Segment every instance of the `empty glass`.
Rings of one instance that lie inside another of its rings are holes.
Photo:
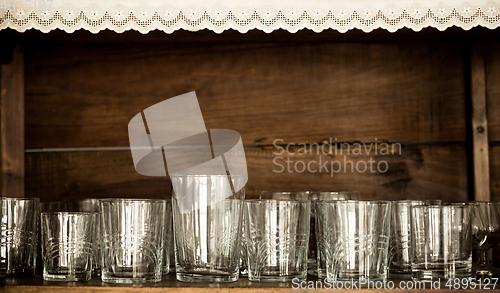
[[[170,271],[170,263],[172,235],[172,202],[170,198],[166,203],[167,205],[166,209],[165,228],[165,237],[163,258],[162,269],[162,274],[165,275],[169,273]]]
[[[310,193],[313,201],[311,204],[311,232],[309,246],[309,251],[308,272],[313,275],[317,275],[318,278],[326,278],[326,257],[322,252],[325,239],[324,238],[323,228],[320,223],[323,221],[320,214],[319,217],[316,211],[316,201],[321,200],[360,200],[360,193],[357,191],[314,191]]]
[[[411,215],[410,210],[412,206],[425,205],[440,204],[441,200],[399,200],[395,201],[392,201],[391,214],[391,237],[389,251],[390,278],[401,279],[411,279],[412,271],[411,267],[410,254],[411,241],[410,240],[410,233],[411,225],[410,227]]]
[[[346,201],[317,201],[316,205],[319,218],[318,224],[322,227],[325,241],[321,248],[326,260],[327,278],[335,282],[340,281],[369,279],[373,281],[383,281],[387,279],[388,263],[388,253],[390,225],[390,217],[391,203],[387,201],[360,201],[348,200]]]
[[[259,198],[262,199],[274,199],[297,200],[312,200],[313,198],[312,193],[308,191],[262,191]],[[314,236],[314,206],[311,202],[310,223],[310,233],[308,249],[308,272],[316,276],[316,240]],[[242,244],[242,257],[243,255],[247,256],[246,249],[246,244]],[[243,268],[247,271],[246,259],[243,259],[242,264],[242,268]],[[245,235],[243,233],[243,243],[246,243],[245,239]],[[317,198],[317,195],[314,196]]]
[[[222,175],[171,175],[171,179],[175,188],[172,201],[174,229],[176,273],[177,280],[189,282],[228,282],[237,281],[239,276],[239,270],[244,191],[244,186],[233,194],[232,186],[242,186],[246,181],[243,177]]]
[[[412,279],[416,281],[423,281],[432,282],[440,280],[469,278],[471,274],[472,260],[472,236],[471,223],[472,217],[470,205],[444,205],[440,206],[436,205],[411,206],[411,247]]]
[[[40,215],[39,198],[8,198],[4,197],[0,199],[0,274],[8,276],[17,275],[30,275],[35,273],[38,236],[38,226]]]
[[[247,260],[248,268],[248,277],[250,281],[271,281],[288,282],[295,278],[299,280],[305,280],[307,276],[307,255],[310,230],[310,200],[273,200],[273,199],[246,200],[245,219],[245,229],[247,242],[248,256]]]
[[[476,212],[475,216],[476,220],[478,218],[477,213],[482,218],[483,222],[479,221],[473,221],[473,232],[477,232],[473,235],[479,235],[474,238],[480,237],[479,238],[486,236],[484,241],[478,241],[478,239],[473,239],[473,249],[476,249],[478,258],[478,262],[477,267],[475,267],[476,274],[479,278],[491,276],[495,272],[498,270],[489,265],[488,260],[488,250],[497,245],[500,240],[500,203],[488,202],[474,202],[479,208],[479,212]]]
[[[41,220],[42,248],[42,255],[44,268],[43,275],[44,280],[49,281],[87,281],[91,278],[95,236],[94,230],[97,213],[77,212],[57,212],[55,213],[41,213]]]
[[[167,204],[165,199],[106,199],[100,201],[102,270],[101,277],[103,282],[135,284],[160,281],[162,274],[162,266],[164,247],[164,235]]]
[[[86,199],[72,199],[63,201],[61,205],[61,211],[68,212],[94,212],[98,214],[99,210],[99,199],[93,198],[88,198]],[[100,234],[100,217],[96,216],[94,231],[94,238],[98,240],[94,244],[93,260],[92,265],[92,274],[96,276],[101,276],[101,257],[100,240],[99,242]]]

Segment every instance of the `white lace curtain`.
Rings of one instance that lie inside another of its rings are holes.
[[[293,32],[306,28],[318,32],[327,29],[332,29],[343,32],[356,28],[368,32],[378,28],[382,28],[392,32],[404,27],[417,31],[429,26],[443,30],[451,26],[457,26],[467,30],[475,26],[482,26],[493,29],[500,25],[500,0],[487,1],[483,0],[472,0],[468,1],[458,0],[413,0],[279,0],[224,0],[162,0],[139,1],[125,0],[0,0],[0,29],[11,28],[21,32],[32,28],[47,32],[56,29],[60,29],[70,33],[82,28],[95,33],[105,29],[121,32],[132,29],[145,33],[157,29],[169,33],[179,29],[194,31],[202,29],[209,29],[219,33],[231,28],[243,33],[255,28],[268,32],[279,29],[284,29]]]

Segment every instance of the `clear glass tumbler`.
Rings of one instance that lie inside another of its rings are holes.
[[[38,237],[39,237],[38,231],[40,215],[40,206],[38,198],[8,198],[4,197],[0,199],[0,275],[10,276],[25,275],[30,275],[35,274]]]
[[[43,279],[47,281],[88,281],[91,277],[95,238],[94,230],[97,213],[93,212],[55,212],[53,213],[41,213],[41,220],[42,248],[42,256],[44,268],[43,275]]]
[[[311,232],[309,244],[309,252],[308,271],[310,275],[315,275],[319,278],[326,278],[326,257],[323,252],[324,252],[323,247],[325,239],[322,225],[317,224],[322,222],[321,215],[318,216],[316,209],[316,201],[321,200],[360,200],[360,193],[357,191],[320,191],[318,192],[311,192],[311,197],[312,201],[311,206]],[[314,261],[310,261],[312,257]]]
[[[470,205],[431,205],[429,206],[423,205],[411,207],[411,240],[412,244],[411,249],[412,279],[416,281],[424,281],[433,282],[439,280],[444,281],[457,278],[459,279],[471,277],[472,259],[472,232],[471,228],[472,216]]]
[[[309,191],[262,191],[259,198],[262,199],[273,199],[296,200],[313,200],[312,193]],[[310,233],[308,249],[308,273],[316,276],[316,240],[314,236],[314,206],[311,201],[310,226]],[[247,259],[247,253],[245,233],[243,233],[242,248],[242,269],[244,269],[244,275],[248,276]],[[317,198],[317,195],[314,196]]]
[[[167,200],[157,199],[106,199],[100,201],[102,270],[101,276],[102,282],[133,284],[156,282],[161,281],[164,246],[164,236]]]
[[[172,203],[171,199],[168,199],[166,203],[167,205],[166,209],[165,228],[164,251],[163,255],[162,270],[162,274],[165,275],[169,273],[170,271],[171,244],[172,240]]]
[[[177,280],[188,282],[230,282],[237,281],[239,276],[239,269],[244,195],[245,191],[244,187],[233,193],[232,186],[242,186],[234,181],[245,180],[237,176],[217,175],[181,175],[175,176],[171,175],[171,179],[175,189],[172,202],[174,230],[176,272]]]
[[[67,212],[95,212],[98,216],[99,210],[99,199],[93,198],[89,198],[85,199],[72,199],[66,200],[62,202],[61,207],[62,211]],[[97,276],[101,276],[101,261],[100,236],[100,217],[96,216],[94,231],[94,239],[97,239],[94,242],[94,247],[92,267],[92,275]]]
[[[410,246],[411,248],[410,233],[411,228],[410,223],[411,217],[410,210],[412,206],[427,205],[437,205],[441,204],[441,200],[398,200],[396,201],[392,201],[391,214],[391,235],[389,251],[389,264],[390,268],[389,270],[390,278],[399,279],[411,279],[412,271],[410,257]]]
[[[265,281],[288,282],[295,278],[299,280],[305,280],[307,276],[307,256],[310,231],[310,209],[311,202],[307,200],[293,200],[259,199],[259,200],[246,200],[245,219],[245,229],[248,253],[248,277],[250,281]]]
[[[383,281],[387,280],[388,264],[388,251],[390,232],[390,217],[391,203],[387,201],[362,201],[349,200],[345,201],[317,201],[317,213],[321,216],[318,224],[322,226],[325,240],[322,249],[326,259],[327,278],[333,282],[369,279],[373,281]]]

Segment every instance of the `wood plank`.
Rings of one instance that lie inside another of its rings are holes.
[[[402,146],[400,156],[397,149],[394,155],[381,154],[382,149],[379,144],[377,156],[374,145],[369,153],[360,154],[351,146],[351,155],[346,155],[346,150],[333,156],[315,150],[309,154],[280,154],[279,148],[245,147],[249,178],[246,191],[246,198],[257,198],[262,190],[360,190],[363,199],[426,199],[439,198],[445,201],[467,201],[467,179],[465,143],[456,144],[413,145]],[[167,177],[147,177],[136,174],[129,151],[101,151],[81,152],[55,152],[27,153],[27,165],[26,194],[31,197],[39,197],[44,201],[57,200],[67,197],[167,197],[170,193],[170,183]],[[287,159],[292,161],[288,169]],[[298,148],[293,148],[293,152],[299,152]],[[339,166],[346,166],[338,172]],[[334,173],[330,172],[333,163]],[[373,165],[370,171],[370,159]],[[380,165],[380,172],[375,168]],[[310,168],[303,171],[304,166]],[[284,168],[282,173],[277,172]]]
[[[472,113],[471,117],[472,121],[473,155],[474,191],[474,199],[478,201],[490,201],[490,183],[488,129],[488,123],[486,109],[486,90],[485,67],[484,45],[480,43],[473,43],[471,49],[471,87]]]
[[[489,151],[490,159],[490,181],[491,197],[491,201],[500,202],[500,143],[491,143],[490,146],[490,153]]]
[[[3,197],[24,197],[24,151],[25,147],[24,126],[24,49],[20,46],[15,46],[12,55],[12,61],[8,63],[0,64],[0,178],[1,189],[0,194]]]
[[[385,43],[306,43],[284,42],[278,43],[224,44],[212,43],[204,44],[152,45],[144,44],[106,46],[92,44],[64,45],[54,46],[41,44],[27,49],[26,78],[26,145],[27,149],[69,147],[128,146],[127,124],[131,118],[142,110],[165,99],[194,90],[197,92],[207,129],[223,128],[234,129],[241,134],[245,145],[271,145],[275,139],[283,139],[283,143],[294,142],[318,142],[331,137],[343,141],[365,141],[432,142],[466,141],[464,68],[460,43],[423,43],[419,42]]]
[[[500,113],[500,42],[491,42],[486,44],[485,59],[486,85],[487,111],[488,121],[489,140],[499,142],[500,140],[500,115],[497,114]]]

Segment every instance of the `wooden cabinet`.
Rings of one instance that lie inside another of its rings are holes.
[[[9,30],[0,31],[0,37],[7,45],[1,50],[0,101],[0,156],[2,196],[39,197],[44,201],[83,197],[128,197],[161,198],[169,196],[171,189],[168,177],[145,177],[136,173],[128,147],[127,124],[134,115],[157,102],[190,91],[196,91],[208,129],[227,128],[237,130],[242,135],[248,166],[247,198],[255,198],[263,190],[323,190],[358,189],[363,199],[423,199],[438,198],[446,201],[489,200],[500,200],[500,59],[500,29],[473,28],[469,32],[454,27],[442,32],[429,28],[417,33],[406,29],[393,33],[377,30],[369,34],[354,30],[343,34],[329,30],[319,34],[304,30],[295,34],[279,31],[268,34],[258,31],[242,34],[232,31],[222,33],[178,31],[170,35],[155,31],[145,35],[132,31],[121,34],[105,31],[95,35],[85,31],[68,34],[56,30],[46,34],[33,30],[22,34]],[[13,285],[5,284],[6,292],[49,291],[166,291],[289,291],[278,284],[254,284],[244,280],[234,284],[201,286],[174,282],[171,274],[170,279],[152,287],[110,287],[95,280],[81,286],[46,284],[39,280],[16,280]],[[388,167],[385,172],[356,169],[371,159],[376,162],[386,162]],[[302,146],[329,144],[330,140],[336,145],[326,153]],[[374,147],[383,148],[385,144],[396,145],[389,153],[375,153]],[[279,154],[289,144],[290,153]],[[312,169],[301,172],[302,164]],[[362,153],[353,152],[359,144]]]

